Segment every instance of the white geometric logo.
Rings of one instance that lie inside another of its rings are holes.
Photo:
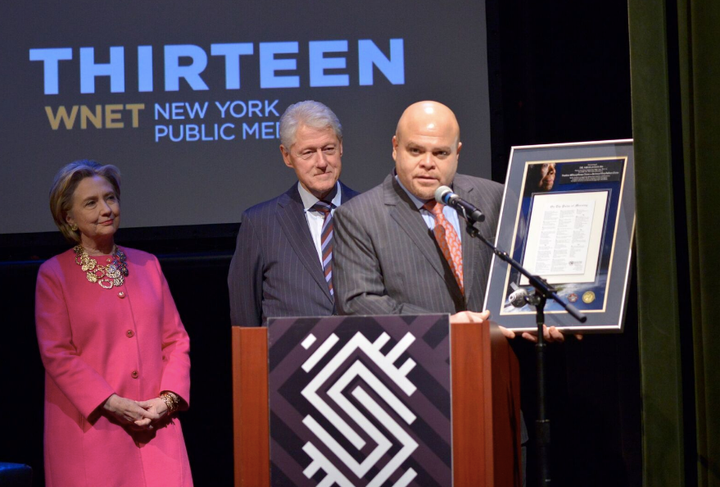
[[[360,361],[356,359],[328,390],[327,396],[354,421],[356,427],[363,431],[376,443],[376,448],[360,463],[308,413],[302,422],[343,464],[359,478],[363,478],[390,449],[393,444],[365,415],[371,415],[391,433],[402,447],[367,485],[378,487],[384,484],[387,480],[418,447],[417,443],[398,422],[358,384],[350,393],[365,408],[361,411],[343,395],[343,391],[356,377],[360,378],[409,426],[417,417],[386,385]],[[372,343],[359,331],[345,345],[311,381],[302,391],[303,396],[314,406],[318,414],[323,416],[359,451],[367,444],[352,426],[348,423],[326,402],[317,393],[335,372],[342,367],[353,352],[360,350],[371,360],[409,397],[416,391],[416,386],[405,377],[417,365],[410,357],[399,367],[395,367],[394,363],[416,339],[409,332],[384,356],[380,350],[391,338],[384,332]],[[343,487],[351,487],[355,485],[309,440],[302,449],[313,459],[303,472],[308,479],[321,469],[327,473],[318,486],[328,487],[337,484]],[[301,368],[309,373],[340,339],[333,332],[306,361]],[[418,474],[410,467],[394,485],[400,487],[408,485]],[[301,343],[306,350],[315,342],[316,338],[311,334]]]

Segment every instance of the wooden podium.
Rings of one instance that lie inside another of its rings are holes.
[[[522,486],[520,451],[520,398],[518,361],[507,340],[494,323],[471,324],[451,324],[450,337],[451,356],[452,418],[452,471],[455,486]],[[234,470],[236,487],[270,486],[269,416],[268,407],[268,359],[267,328],[232,327],[233,394],[234,408]]]

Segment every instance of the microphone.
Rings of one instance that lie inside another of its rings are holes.
[[[518,308],[522,308],[526,303],[526,297],[528,296],[528,292],[523,288],[519,288],[512,293],[508,296],[508,300],[512,306]]]
[[[447,186],[441,186],[436,189],[434,195],[436,201],[451,207],[457,211],[466,219],[471,222],[483,222],[485,218],[484,214],[477,208],[468,202],[462,199]]]

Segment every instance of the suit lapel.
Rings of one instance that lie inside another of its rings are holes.
[[[444,279],[445,275],[445,270],[439,258],[437,247],[420,213],[415,206],[396,181],[392,173],[383,183],[385,203],[389,208],[390,215],[407,235],[423,256],[431,265],[434,270]]]
[[[330,295],[328,285],[325,279],[315,246],[310,232],[304,212],[304,208],[298,192],[297,183],[279,199],[276,215],[282,229],[291,245],[298,256],[300,261],[306,268],[308,272],[318,284],[329,301],[333,301]]]

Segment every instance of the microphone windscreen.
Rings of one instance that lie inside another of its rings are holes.
[[[446,203],[443,199],[447,194],[452,193],[452,189],[447,186],[440,186],[435,190],[434,197],[435,195],[435,200],[440,203]]]

